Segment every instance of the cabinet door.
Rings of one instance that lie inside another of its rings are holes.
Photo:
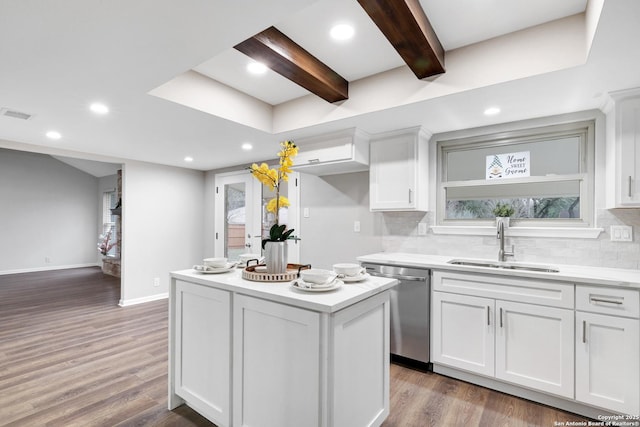
[[[638,415],[640,411],[640,402],[639,367],[640,351],[639,320],[576,311],[576,399],[580,401],[619,413]]]
[[[574,312],[571,310],[502,301],[496,301],[496,377],[517,384],[562,396],[572,398],[574,389],[573,339],[574,333],[573,320]]]
[[[230,334],[231,328],[230,296],[228,292],[178,280],[176,284],[175,321],[175,365],[174,376],[175,392],[200,413],[220,426],[230,426],[230,399],[231,389],[230,372],[231,338]]]
[[[234,425],[243,426],[282,427],[317,426],[321,423],[320,410],[320,313],[310,311],[242,295],[234,295],[234,307],[233,412]]]
[[[375,210],[406,210],[416,208],[416,172],[417,138],[415,134],[405,134],[370,142],[370,209]]]
[[[640,206],[640,98],[623,99],[617,108],[617,118],[618,122],[616,128],[618,134],[620,154],[619,158],[620,162],[619,177],[620,181],[620,204],[626,206]]]
[[[434,292],[432,310],[432,358],[434,363],[439,363],[489,376],[494,376],[494,300],[492,299],[453,294]]]

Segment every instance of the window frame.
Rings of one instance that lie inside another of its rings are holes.
[[[473,228],[495,228],[495,219],[446,219],[446,188],[485,185],[513,185],[540,182],[554,182],[576,180],[580,182],[580,206],[581,218],[571,219],[556,219],[512,218],[512,230],[520,228],[524,231],[524,235],[535,235],[537,230],[549,228],[591,228],[595,227],[595,175],[596,117],[555,124],[549,124],[502,131],[489,132],[470,136],[460,135],[464,132],[453,132],[440,139],[436,139],[436,215],[434,233],[469,234],[488,234],[471,230]],[[489,182],[485,180],[461,181],[446,181],[447,171],[446,157],[449,152],[471,147],[478,148],[514,146],[514,152],[518,152],[518,144],[526,143],[573,135],[580,135],[580,173],[540,177],[515,178]]]

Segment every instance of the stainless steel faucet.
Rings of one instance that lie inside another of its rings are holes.
[[[507,257],[515,257],[514,250],[514,245],[512,245],[510,252],[506,252],[504,248],[504,240],[505,242],[504,233],[504,225],[503,221],[499,221],[497,228],[497,237],[500,241],[500,247],[498,255],[498,262],[505,262]]]

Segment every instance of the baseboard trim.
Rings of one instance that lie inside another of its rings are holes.
[[[167,299],[169,295],[168,293],[161,293],[163,294],[158,294],[145,297],[131,299],[125,300],[126,299],[121,299],[118,305],[122,307],[145,303],[159,300],[163,299]]]
[[[8,270],[4,270],[0,271],[0,275],[18,274],[25,273],[48,271],[68,269],[78,268],[93,267],[101,267],[102,263],[98,263],[74,264],[70,265],[54,266],[39,267],[23,269]]]

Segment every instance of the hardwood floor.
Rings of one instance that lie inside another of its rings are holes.
[[[119,299],[119,280],[102,274],[99,268],[75,269],[0,276],[0,426],[212,426],[212,424],[185,405],[171,412],[167,410],[167,301],[158,301],[124,308],[116,306]],[[580,417],[435,374],[416,371],[394,364],[391,368],[391,414],[383,425],[387,427],[460,426],[553,426],[554,421],[582,421]]]

